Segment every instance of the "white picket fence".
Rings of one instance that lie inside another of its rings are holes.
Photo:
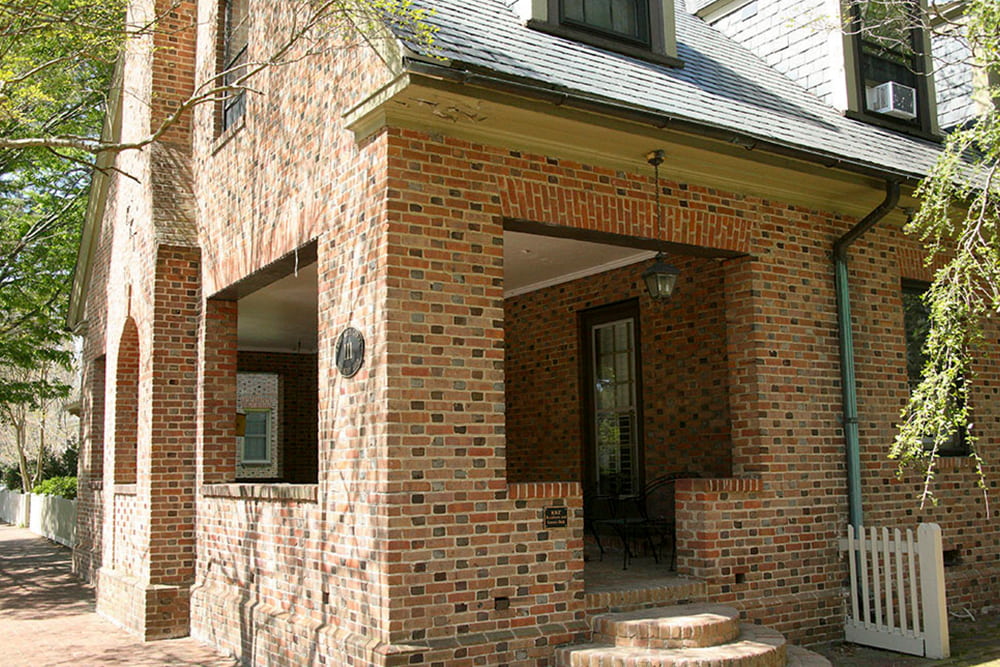
[[[848,553],[850,576],[850,609],[845,624],[845,637],[847,641],[936,659],[947,658],[950,654],[941,533],[940,527],[932,522],[918,525],[915,542],[912,529],[862,528],[856,531],[849,525],[847,539],[841,542],[841,550]]]
[[[25,494],[9,490],[0,485],[0,521],[14,525],[22,526],[37,534],[69,547],[75,545],[76,523],[76,501],[54,496],[37,494]]]

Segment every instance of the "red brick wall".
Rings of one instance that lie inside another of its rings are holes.
[[[281,440],[279,444],[283,453],[281,477],[292,483],[316,483],[318,478],[318,400],[317,355],[248,351],[240,351],[238,358],[238,372],[262,372],[277,373],[282,387],[282,403],[279,410]]]
[[[718,261],[675,256],[670,259],[681,271],[676,292],[667,303],[655,302],[647,296],[641,275],[648,263],[633,265],[507,299],[505,303],[507,470],[510,481],[582,480],[583,445],[580,388],[580,311],[638,297],[643,386],[650,389],[643,394],[645,473],[647,481],[665,473],[692,472],[708,477],[731,475],[724,307],[722,283],[724,273]]]

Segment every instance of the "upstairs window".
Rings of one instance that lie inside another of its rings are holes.
[[[927,56],[920,8],[914,0],[868,0],[851,3],[852,33],[854,37],[855,76],[857,81],[859,109],[868,119],[899,128],[930,132],[931,128],[926,71]]]
[[[620,53],[639,59],[675,67],[684,65],[676,56],[676,33],[674,23],[674,0],[546,0],[542,2],[531,2],[531,14],[527,24],[532,28],[609,51]]]
[[[221,129],[224,131],[236,125],[245,112],[246,92],[241,86],[247,71],[247,58],[249,35],[249,13],[248,8],[249,0],[223,0],[220,11],[222,41],[220,59],[221,82],[223,86],[237,86],[236,89],[226,91],[222,96]]]
[[[560,0],[561,22],[568,25],[605,34],[613,38],[629,40],[650,47],[649,10],[647,0]]]

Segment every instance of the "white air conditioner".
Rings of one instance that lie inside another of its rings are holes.
[[[893,81],[889,81],[867,89],[867,103],[869,110],[878,113],[909,120],[917,117],[916,97],[916,89]]]

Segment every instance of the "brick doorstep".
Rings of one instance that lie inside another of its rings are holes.
[[[593,618],[595,642],[587,644],[561,647],[556,653],[556,665],[560,667],[600,667],[608,665],[655,667],[668,665],[690,667],[782,667],[786,665],[797,667],[827,667],[830,663],[823,657],[801,648],[787,646],[781,633],[766,627],[738,623],[738,611],[721,605],[697,604],[676,606],[614,614],[604,614]]]

